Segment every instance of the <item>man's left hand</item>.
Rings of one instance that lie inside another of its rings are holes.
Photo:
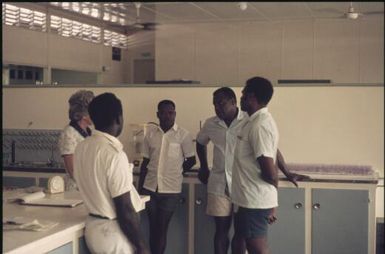
[[[276,213],[276,208],[272,208],[271,211],[270,215],[267,217],[268,223],[268,224],[272,224],[273,223],[277,220]]]
[[[291,182],[297,187],[298,187],[298,185],[297,181],[300,181],[312,179],[308,176],[294,173],[290,173],[287,177],[287,179]]]

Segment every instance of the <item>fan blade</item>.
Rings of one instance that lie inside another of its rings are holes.
[[[371,11],[367,12],[362,12],[362,14],[367,15],[377,15],[384,14],[384,12],[382,11]]]
[[[341,14],[344,12],[337,9],[331,8],[323,8],[321,9],[313,9],[314,12],[321,12],[326,13],[337,14]]]

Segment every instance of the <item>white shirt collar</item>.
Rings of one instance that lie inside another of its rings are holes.
[[[171,129],[170,127],[170,131],[172,129],[175,131],[177,131],[179,127],[178,126],[175,122],[173,126],[172,127]],[[162,128],[161,129],[160,125],[158,125],[158,130],[162,132],[164,132]]]
[[[238,108],[236,109],[238,109],[238,113],[237,114],[236,119],[239,120],[243,119],[247,114],[246,112],[242,111]],[[217,116],[216,115],[214,120],[218,123],[221,122],[223,122],[225,121],[221,119]]]
[[[106,138],[112,146],[116,148],[118,150],[122,150],[123,148],[123,146],[121,142],[115,137],[105,132],[99,131],[95,129],[92,133],[92,136],[98,136]]]
[[[255,112],[249,117],[250,121],[251,121],[255,119],[260,115],[265,113],[268,112],[268,108],[266,107],[264,107],[260,109]]]

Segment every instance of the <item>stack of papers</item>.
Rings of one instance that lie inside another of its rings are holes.
[[[59,224],[56,222],[54,222],[46,220],[39,220],[31,218],[23,217],[6,217],[4,218],[3,219],[3,230],[15,230],[36,231],[43,231],[48,230]]]

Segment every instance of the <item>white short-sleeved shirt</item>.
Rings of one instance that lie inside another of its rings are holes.
[[[85,139],[75,128],[70,125],[67,125],[63,130],[60,135],[58,143],[58,147],[61,155],[66,155],[73,154],[77,145],[82,141]]]
[[[133,190],[133,178],[132,174],[133,164],[129,163],[127,156],[123,150],[123,146],[119,140],[115,137],[106,133],[94,130],[91,136],[79,143],[75,150],[74,157],[74,176],[80,192],[86,206],[90,213],[100,215],[112,219],[116,218],[116,213],[115,206],[112,199],[132,190]],[[80,168],[82,170],[76,170]]]
[[[188,131],[174,124],[172,128],[165,133],[163,131],[159,126],[155,126],[148,129],[144,138],[143,155],[144,157],[149,159],[148,169],[143,186],[147,189],[155,192],[157,188],[159,193],[180,193],[182,188],[183,174],[182,176],[183,170],[182,166],[185,158],[191,157],[195,155],[194,144],[191,136]]]
[[[278,145],[279,135],[277,127],[274,120],[266,107],[264,107],[251,115],[242,130],[237,142],[235,152],[234,165],[232,179],[232,190],[231,197],[233,203],[241,207],[250,208],[266,209],[278,206],[278,200],[277,189],[272,185],[261,178],[261,170],[256,158],[262,156],[271,157],[275,161]]]
[[[231,190],[231,182],[235,147],[238,136],[248,116],[245,112],[239,110],[237,117],[232,122],[228,128],[225,122],[216,116],[210,118],[206,120],[202,128],[197,135],[197,142],[202,145],[207,145],[210,141],[214,144],[213,155],[213,164],[208,182],[207,191],[209,193],[221,196],[226,196],[225,192],[226,184],[227,184],[229,193]]]

